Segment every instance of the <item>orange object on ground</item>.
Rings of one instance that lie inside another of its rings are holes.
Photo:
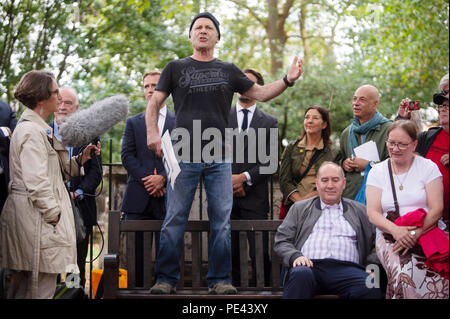
[[[92,288],[93,298],[95,298],[99,283],[103,274],[103,269],[94,269],[96,270],[92,270]],[[119,288],[127,288],[127,272],[125,269],[119,268]]]

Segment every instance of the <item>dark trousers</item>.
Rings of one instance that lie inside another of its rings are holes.
[[[135,232],[135,271],[136,287],[143,287],[144,283],[144,232]],[[161,212],[155,212],[153,208],[155,207],[150,199],[149,203],[143,213],[124,213],[125,220],[160,220],[164,219],[164,215],[161,219]],[[160,232],[154,232],[155,244],[155,248],[156,256],[159,249],[160,239]]]
[[[80,284],[83,288],[85,287],[86,277],[85,273],[86,271],[86,260],[89,247],[90,238],[92,237],[93,233],[93,227],[91,226],[86,226],[86,236],[84,240],[80,243],[77,243],[77,261],[78,267],[80,271]]]
[[[232,260],[232,282],[234,286],[241,286],[240,267],[240,258],[239,235],[239,231],[231,231],[231,238]],[[231,217],[232,220],[256,220],[267,219],[267,216],[259,215],[255,214],[253,211],[240,208],[234,202]],[[263,231],[263,247],[264,281],[264,286],[270,286],[270,278],[271,264],[268,249],[268,233]],[[255,246],[255,233],[248,230],[247,235],[250,259],[251,259],[252,274],[249,285],[252,286],[256,286],[256,269]]]
[[[288,277],[285,281],[283,299],[309,299],[318,294],[335,294],[344,299],[380,299],[382,295],[379,288],[369,288],[365,285],[368,274],[362,266],[351,262],[340,261],[332,259],[323,259],[319,260],[312,260],[314,267],[299,266],[289,269]]]

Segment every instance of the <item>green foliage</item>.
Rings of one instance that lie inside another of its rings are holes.
[[[306,72],[296,85],[268,103],[261,103],[260,107],[278,118],[281,138],[292,140],[302,132],[304,110],[310,105],[322,105],[330,109],[334,141],[352,118],[351,99],[355,90],[363,84],[374,84],[381,92],[380,111],[388,117],[396,112],[400,100],[406,96],[429,103],[440,79],[449,70],[449,4],[445,1],[390,0],[352,1],[317,0],[269,0],[247,1],[189,0],[185,1],[165,0],[84,0],[74,1],[38,0],[0,1],[0,97],[16,107],[20,106],[13,98],[14,88],[24,73],[32,69],[47,69],[53,71],[60,86],[72,86],[78,91],[81,108],[87,107],[95,101],[116,94],[124,94],[131,100],[130,116],[143,111],[146,105],[142,87],[142,74],[154,68],[162,69],[171,60],[191,55],[192,48],[188,38],[188,29],[192,18],[196,13],[207,10],[213,12],[221,23],[222,38],[216,52],[219,59],[232,62],[241,68],[254,68],[263,74],[267,83],[282,77],[288,68],[294,54],[307,55]],[[124,126],[123,121],[101,137],[105,161],[109,160],[109,138],[113,146],[113,162],[120,162],[121,139]],[[283,61],[280,67],[273,67],[274,60],[281,52]],[[269,38],[279,43],[280,47],[270,46]],[[270,23],[278,32],[268,33]],[[167,99],[169,108],[173,108],[171,99]],[[18,111],[19,117],[23,106]]]
[[[432,96],[438,88],[439,79],[449,71],[449,2],[436,0],[426,1],[377,0],[364,3],[353,12],[360,23],[372,26],[352,36],[361,44],[354,58],[360,60],[372,74],[374,82],[378,84],[384,95],[385,99],[391,106],[391,111],[398,106],[399,101],[406,96],[428,102],[432,101]]]

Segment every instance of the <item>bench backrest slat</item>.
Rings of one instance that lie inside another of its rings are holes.
[[[260,287],[260,288],[264,287],[264,276],[263,245],[263,235],[261,231],[256,231],[254,235],[255,235],[255,248],[256,270],[256,287]]]
[[[120,228],[121,224],[120,219],[120,212],[118,211],[110,211],[109,213],[108,230],[108,252],[111,254],[119,254],[120,240]]]
[[[143,273],[144,281],[144,287],[146,288],[150,288],[153,282],[153,254],[152,250],[154,241],[153,236],[160,233],[156,232],[156,233],[152,232],[144,232],[144,241],[143,245],[144,249],[143,255],[144,261],[144,275]]]
[[[134,288],[136,286],[135,284],[136,280],[135,267],[135,238],[136,233],[132,232],[128,232],[126,235],[126,245],[127,249],[126,253],[127,257],[127,276],[128,282],[127,286],[130,288]]]
[[[248,252],[247,233],[244,231],[240,231],[239,233],[240,265],[240,271],[241,287],[247,288],[248,286]]]
[[[280,271],[276,271],[281,269],[281,260],[278,255],[276,255],[273,251],[273,246],[275,234],[275,232],[271,232],[270,234],[269,232],[269,243],[270,247],[269,248],[271,252],[272,250],[271,259],[271,277],[272,281],[271,284],[274,289],[276,289],[280,288]]]

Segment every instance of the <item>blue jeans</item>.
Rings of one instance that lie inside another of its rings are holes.
[[[176,286],[180,277],[180,261],[184,247],[184,234],[186,223],[188,219],[194,196],[200,178],[202,175],[208,206],[207,210],[210,223],[210,228],[208,248],[208,261],[209,267],[207,277],[208,286],[211,287],[219,281],[231,282],[230,276],[231,268],[231,246],[230,217],[233,199],[231,163],[186,163],[180,162],[181,171],[177,177],[174,189],[168,183],[167,190],[167,212],[162,226],[160,238],[160,248],[156,259],[155,270],[158,282],[166,282],[172,285]]]

